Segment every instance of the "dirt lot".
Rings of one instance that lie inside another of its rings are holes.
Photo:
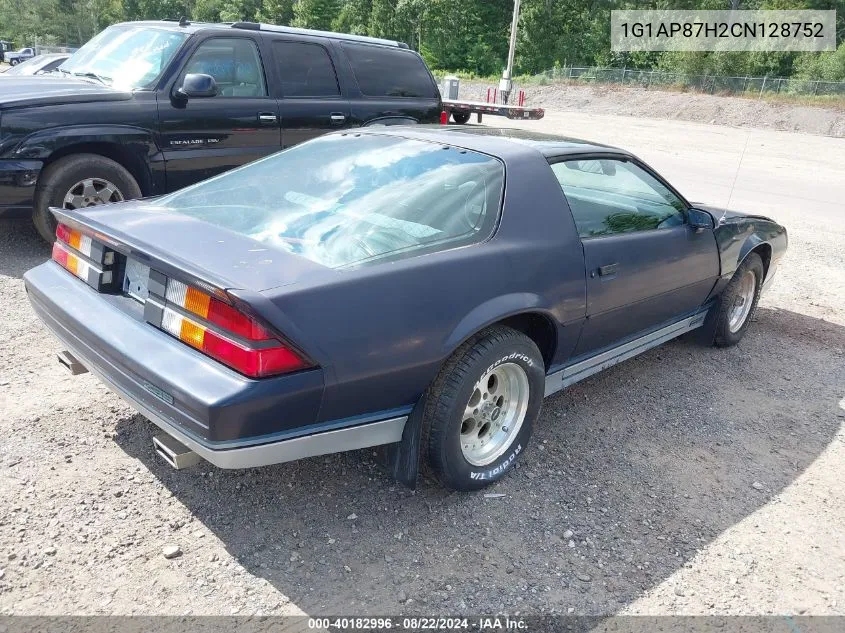
[[[506,496],[448,494],[426,482],[413,494],[385,477],[366,450],[239,473],[206,466],[176,473],[153,455],[151,426],[89,375],[71,377],[54,362],[60,347],[29,310],[20,276],[50,254],[26,221],[0,221],[0,492],[0,614],[427,613],[707,613],[712,614],[845,613],[845,285],[845,146],[837,139],[561,111],[534,125],[538,129],[610,141],[637,151],[693,198],[771,214],[790,228],[790,252],[746,339],[736,348],[717,351],[681,339],[609,370],[547,400],[531,445],[517,469],[492,491]],[[182,555],[169,561],[161,551],[168,544],[179,545]]]
[[[542,86],[527,85],[528,105],[555,111],[576,111],[584,113],[605,114],[684,120],[739,127],[752,127],[845,137],[845,105],[822,107],[818,105],[803,105],[746,97],[731,97],[694,93],[671,92],[627,86],[603,85],[602,86],[554,84]],[[488,84],[470,81],[461,81],[460,99],[485,101]]]

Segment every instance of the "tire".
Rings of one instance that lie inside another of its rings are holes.
[[[14,66],[17,65],[19,60],[14,58],[9,61],[10,66]]]
[[[471,113],[467,112],[460,112],[454,111],[450,114],[453,120],[456,124],[465,124],[470,120]]]
[[[750,253],[744,260],[723,292],[717,305],[718,313],[716,320],[715,339],[715,345],[724,347],[736,345],[743,337],[751,322],[756,311],[764,276],[764,270],[762,260],[756,253]],[[753,274],[753,283],[750,279]]]
[[[476,335],[462,345],[447,361],[429,390],[423,414],[421,448],[424,472],[449,489],[460,491],[478,490],[490,485],[502,478],[511,468],[528,443],[534,422],[539,415],[544,395],[545,369],[542,357],[535,343],[521,332],[502,326],[494,326]],[[466,417],[475,404],[472,420]]]
[[[74,154],[62,158],[49,165],[40,175],[36,189],[33,222],[40,235],[48,242],[55,241],[56,220],[49,211],[49,207],[67,208],[71,209],[102,204],[104,198],[111,202],[141,197],[141,191],[137,182],[128,170],[113,160],[97,154]],[[78,203],[64,202],[73,190],[79,192]],[[91,190],[85,187],[76,187],[88,179],[92,181]],[[110,189],[101,184],[106,183],[114,188],[114,193],[109,196]],[[89,196],[85,192],[97,194]]]

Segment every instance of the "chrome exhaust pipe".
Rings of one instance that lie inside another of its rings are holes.
[[[197,465],[200,461],[201,457],[191,450],[183,444],[168,434],[163,433],[153,437],[153,443],[156,453],[174,468],[178,470]]]
[[[77,375],[87,373],[88,369],[68,351],[66,350],[57,354],[57,358],[60,364],[62,365],[70,371],[72,375]]]

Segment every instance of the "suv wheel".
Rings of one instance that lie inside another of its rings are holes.
[[[502,478],[527,446],[534,421],[538,417],[544,395],[545,369],[541,354],[533,341],[518,331],[503,326],[495,326],[475,336],[459,348],[447,362],[430,390],[425,407],[421,448],[425,470],[447,488],[462,491],[481,489]]]
[[[49,242],[55,241],[56,221],[48,207],[76,209],[121,201],[142,196],[137,182],[125,168],[116,162],[103,156],[94,154],[75,154],[60,159],[48,166],[40,176],[36,190],[33,221],[40,235]]]

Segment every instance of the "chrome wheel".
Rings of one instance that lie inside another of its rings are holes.
[[[743,275],[739,281],[737,294],[729,311],[728,326],[730,332],[735,333],[740,330],[745,323],[750,313],[754,301],[757,284],[757,278],[754,270],[747,270]]]
[[[485,373],[475,385],[466,407],[461,424],[460,439],[463,456],[473,466],[484,466],[495,461],[507,450],[522,426],[528,406],[530,389],[527,373],[520,365],[508,362],[499,365]]]
[[[68,209],[78,209],[103,204],[124,201],[123,195],[116,185],[102,178],[88,178],[77,183],[70,188],[64,197],[63,208]]]

